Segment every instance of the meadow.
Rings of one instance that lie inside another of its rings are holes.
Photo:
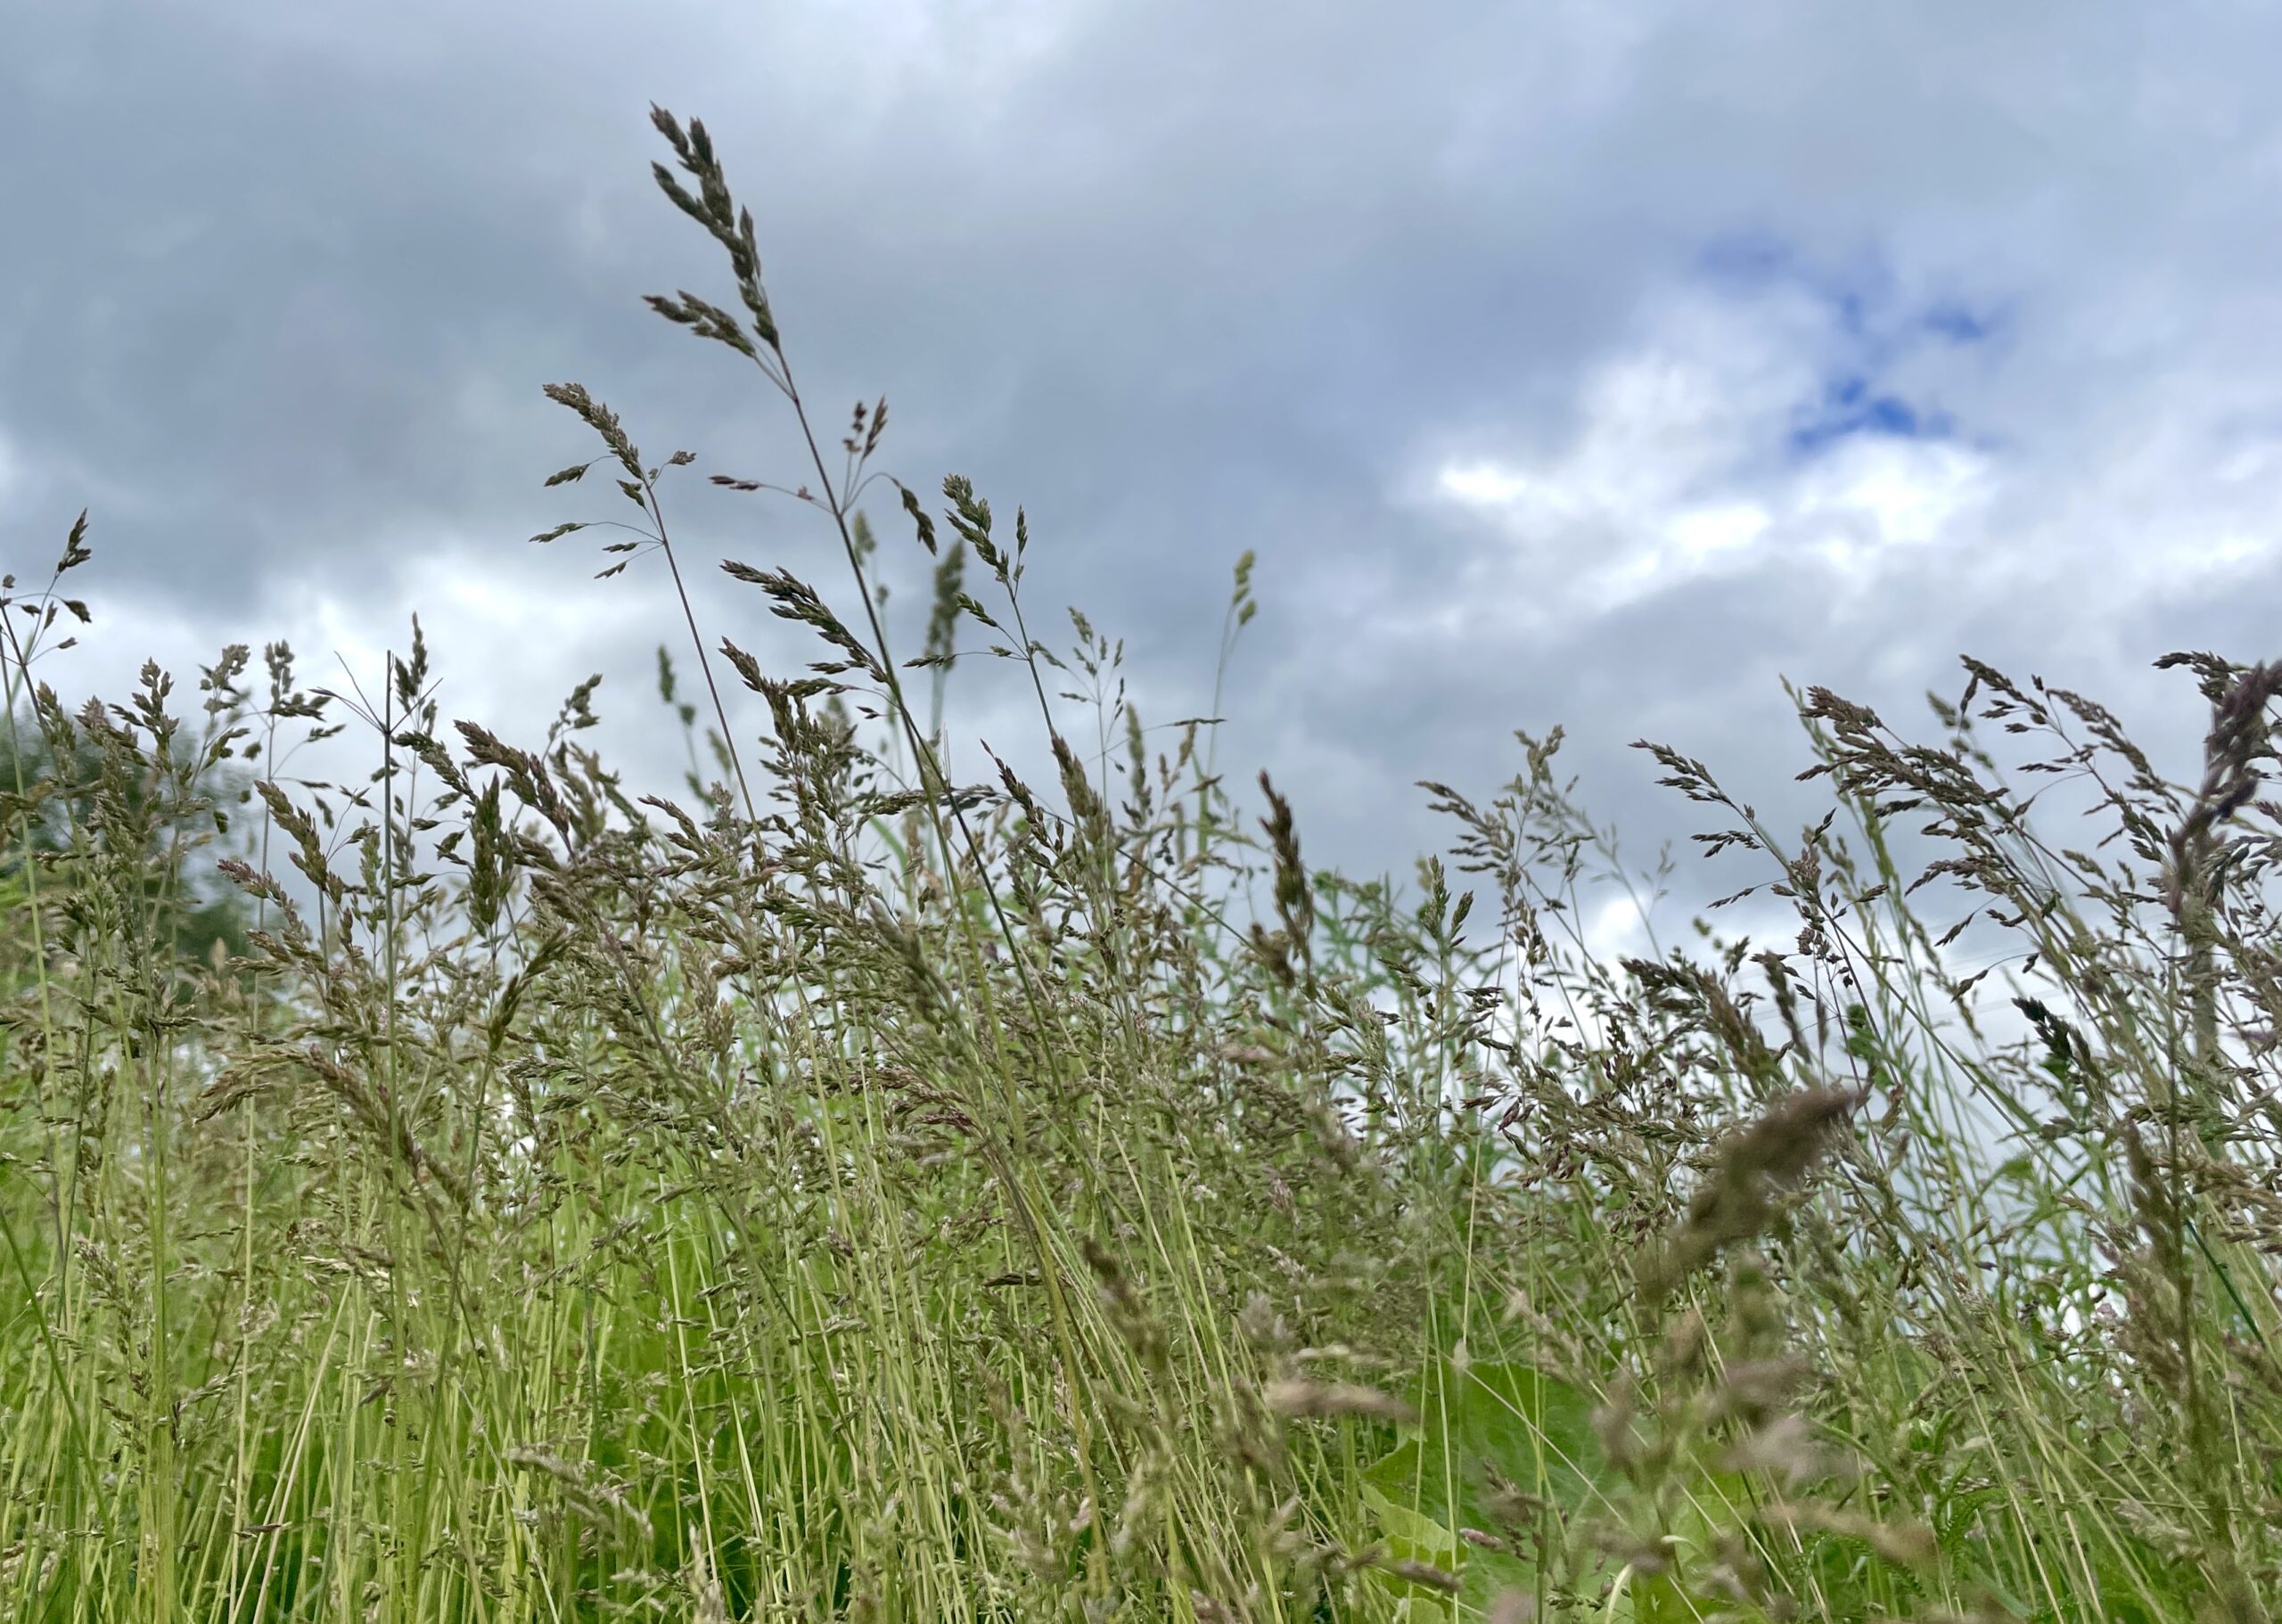
[[[1796,937],[1599,962],[1580,935],[1584,887],[1641,885],[1556,768],[1562,737],[1516,735],[1518,772],[1491,792],[1425,784],[1451,835],[1406,892],[1308,866],[1302,807],[1218,763],[1209,725],[1147,726],[1122,697],[1115,637],[1030,595],[1028,530],[956,476],[929,496],[875,472],[887,405],[858,407],[836,451],[795,382],[755,241],[702,126],[657,112],[662,193],[716,244],[730,293],[649,300],[780,394],[810,482],[753,500],[805,502],[847,567],[829,582],[676,550],[663,497],[694,459],[655,460],[586,388],[548,386],[590,457],[546,481],[586,516],[540,538],[674,581],[658,696],[690,743],[685,795],[636,794],[588,745],[592,691],[573,693],[544,737],[515,742],[441,715],[429,651],[415,641],[368,693],[305,687],[282,644],[77,709],[50,685],[102,535],[83,515],[52,575],[5,585],[0,858],[0,1615],[12,1620],[2257,1620],[2282,1591],[2282,1111],[2275,1098],[2282,962],[2264,893],[2282,808],[2260,795],[2280,668],[2171,655],[2212,708],[2200,782],[2166,783],[2097,701],[1974,663],[1928,744],[1821,687],[1793,695],[1829,816],[1785,836],[1696,759],[1642,742],[1708,823],[1695,857],[1796,911]],[[994,660],[1032,691],[1054,781],[946,773],[959,666]],[[935,587],[923,635],[893,647],[878,579],[887,546],[922,549]],[[763,613],[814,635],[813,663],[774,675],[734,639]],[[2102,828],[2048,840],[2030,803],[2062,781],[2097,798]],[[291,771],[311,736],[363,750],[365,776],[315,783]],[[2009,944],[1999,964],[1960,973],[1944,951],[1974,918]],[[1247,557],[1226,607],[1221,669],[1257,603]],[[892,487],[891,542],[857,505]]]

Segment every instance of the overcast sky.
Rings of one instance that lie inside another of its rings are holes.
[[[1583,798],[1644,863],[1668,840],[1684,853],[1670,918],[1764,874],[1685,854],[1706,812],[1655,786],[1642,734],[1697,756],[1764,810],[1818,811],[1781,679],[1827,685],[1930,739],[1925,692],[1959,693],[1961,652],[2106,699],[2176,773],[2192,765],[2203,718],[2188,677],[2148,668],[2171,648],[2278,655],[2276,514],[2282,512],[2282,12],[2263,4],[1661,3],[1243,5],[1191,0],[731,4],[141,3],[29,0],[0,66],[0,554],[19,575],[45,574],[75,513],[91,509],[94,635],[46,674],[70,698],[119,689],[146,652],[190,675],[224,642],[291,637],[313,680],[373,674],[419,610],[447,677],[446,707],[527,739],[589,672],[628,765],[667,775],[676,759],[651,688],[655,644],[677,634],[656,559],[602,584],[590,536],[534,548],[531,533],[620,505],[607,485],[542,490],[545,475],[599,448],[540,386],[576,379],[616,408],[651,461],[686,447],[700,464],[669,497],[709,636],[732,635],[784,673],[812,655],[712,562],[787,566],[845,600],[835,543],[811,510],[702,486],[711,472],[799,483],[793,422],[752,369],[660,321],[640,296],[682,288],[734,303],[718,251],[655,190],[650,103],[707,121],[758,233],[788,352],[821,428],[836,438],[858,397],[892,403],[881,467],[931,496],[950,472],[1031,526],[1031,611],[1058,644],[1070,602],[1120,636],[1145,722],[1203,711],[1233,562],[1256,548],[1260,611],[1236,658],[1219,759],[1244,788],[1264,765],[1293,800],[1311,859],[1398,875],[1442,833],[1415,779],[1487,793],[1521,766],[1512,731],[1565,725]],[[1018,694],[977,668],[953,692],[963,732],[1036,760]],[[889,488],[868,501],[907,611],[923,612],[923,568]]]

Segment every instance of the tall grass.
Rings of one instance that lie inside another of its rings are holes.
[[[586,744],[590,688],[535,742],[448,726],[418,636],[372,694],[306,692],[284,646],[226,651],[185,707],[154,668],[126,704],[69,709],[44,677],[90,554],[84,517],[45,585],[5,586],[0,1062],[0,1609],[15,1620],[2263,1620],[2282,1580],[2275,1038],[2282,980],[2264,889],[2278,808],[2257,797],[2277,670],[2183,656],[2214,711],[2202,783],[2166,784],[2097,704],[1979,666],[1929,747],[1820,688],[1794,696],[1832,813],[1789,841],[1677,751],[1655,759],[1799,919],[1796,942],[1597,962],[1578,935],[1580,886],[1629,874],[1556,773],[1556,731],[1493,793],[1425,785],[1454,832],[1409,899],[1306,865],[1297,809],[1260,778],[1262,816],[1239,808],[1198,721],[1152,731],[1123,700],[1116,644],[1079,613],[1063,650],[1033,629],[1023,515],[1008,534],[965,480],[899,499],[936,587],[917,652],[894,641],[863,494],[888,412],[862,406],[832,455],[795,381],[754,242],[702,127],[659,112],[661,188],[726,255],[735,299],[650,301],[781,393],[846,572],[830,586],[735,560],[714,593],[667,528],[669,476],[583,387],[548,389],[594,437],[618,507],[614,563],[670,572],[699,702],[661,651],[661,697],[691,739],[686,798],[635,797]],[[956,662],[1004,660],[1033,693],[1057,783],[951,773],[945,706]],[[2052,846],[1982,740],[1991,723],[2099,795],[2122,858]],[[1921,907],[1957,893],[2016,939],[2022,1042],[1989,1035],[1990,971],[1958,976]],[[814,633],[823,657],[783,677],[717,631],[763,610]],[[286,771],[300,740],[365,741],[368,778],[320,784]],[[1920,825],[1940,855],[1906,874],[1896,833]],[[237,937],[212,919],[218,874],[241,898]],[[1240,564],[1222,662],[1254,605]],[[751,747],[721,684],[768,719]]]

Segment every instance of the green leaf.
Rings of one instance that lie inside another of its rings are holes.
[[[1465,1544],[1455,1532],[1465,1527],[1510,1538],[1526,1553],[1530,1530],[1495,1515],[1491,1471],[1519,1493],[1535,1497],[1567,1518],[1599,1511],[1610,1472],[1592,1423],[1591,1398],[1574,1387],[1520,1364],[1476,1364],[1463,1370],[1446,1362],[1427,1372],[1408,1395],[1421,1418],[1416,1435],[1366,1470],[1364,1492],[1390,1544],[1418,1538],[1421,1527],[1442,1530],[1459,1546],[1452,1567],[1461,1574],[1460,1616],[1480,1617],[1500,1589],[1535,1587],[1534,1559]],[[1383,1505],[1408,1521],[1390,1518]]]
[[[1421,1418],[1417,1437],[1368,1470],[1366,1477],[1388,1495],[1449,1521],[1453,1506],[1465,1513],[1454,1525],[1488,1527],[1488,1466],[1524,1494],[1535,1495],[1572,1513],[1595,1509],[1609,1472],[1592,1423],[1592,1401],[1580,1390],[1521,1364],[1476,1364],[1463,1371],[1446,1363],[1427,1373],[1408,1395]]]
[[[1425,1562],[1449,1571],[1460,1571],[1467,1553],[1454,1530],[1396,1502],[1366,1481],[1361,1493],[1376,1522],[1380,1542],[1392,1560]],[[1413,1616],[1416,1618],[1418,1603],[1445,1605],[1439,1591],[1374,1570],[1371,1579],[1382,1588],[1397,1598],[1409,1598],[1413,1603]]]

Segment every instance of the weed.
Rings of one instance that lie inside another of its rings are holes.
[[[659,694],[689,740],[686,800],[634,794],[590,748],[591,682],[535,742],[449,726],[419,631],[373,693],[305,693],[283,645],[220,658],[187,717],[155,668],[125,704],[66,708],[43,674],[88,608],[66,590],[94,554],[84,515],[45,586],[0,586],[9,741],[0,772],[0,1614],[24,1620],[2261,1620],[2282,1585],[2282,1205],[2273,1070],[2282,981],[2265,890],[2279,808],[2259,794],[2277,670],[2181,654],[2214,711],[2201,785],[2166,785],[2097,704],[1975,663],[1929,747],[1820,687],[1793,697],[1835,807],[1787,842],[1690,757],[1649,744],[1670,784],[1719,814],[1703,857],[1739,848],[1800,916],[1796,942],[1596,961],[1577,932],[1581,883],[1644,885],[1555,777],[1556,730],[1489,799],[1426,784],[1456,835],[1409,900],[1305,865],[1298,808],[1267,781],[1252,823],[1225,791],[1203,718],[1153,734],[1125,698],[1118,646],[1074,611],[1066,650],[1032,631],[1029,529],[953,476],[936,506],[892,480],[932,592],[913,654],[884,588],[899,569],[861,510],[888,404],[858,405],[832,458],[796,381],[756,241],[706,129],[658,111],[660,188],[726,256],[735,298],[649,301],[782,395],[812,480],[714,482],[811,506],[840,543],[836,585],[736,560],[710,595],[666,522],[669,474],[584,385],[546,388],[603,447],[546,481],[560,490],[603,465],[633,510],[601,572],[666,568],[704,702],[683,702],[662,648]],[[954,775],[946,707],[958,665],[997,661],[1034,697],[1055,782]],[[2059,745],[2019,770],[2092,786],[2122,857],[2050,846],[1978,728]],[[1979,917],[2018,940],[2003,1005],[1945,951]],[[804,672],[776,672],[729,636],[756,608],[817,640]],[[291,738],[367,745],[363,783],[290,776]],[[1257,601],[1247,554],[1228,606],[1214,698]],[[1909,900],[1939,880],[1972,902],[1940,935]],[[1915,876],[1895,857],[1905,815],[1935,853]]]

